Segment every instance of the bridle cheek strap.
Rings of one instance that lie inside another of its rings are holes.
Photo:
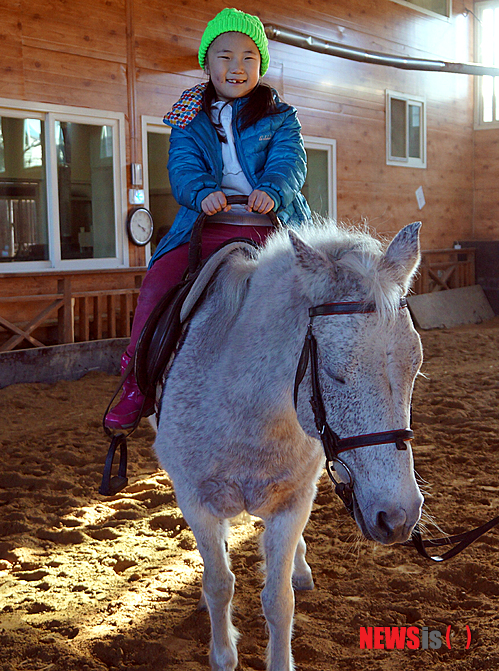
[[[406,441],[412,440],[413,432],[408,428],[382,432],[365,434],[344,438],[340,438],[331,428],[328,423],[320,385],[317,342],[313,332],[313,317],[318,316],[336,314],[371,313],[377,309],[373,303],[353,302],[333,303],[313,307],[309,309],[310,320],[296,372],[294,386],[294,403],[296,409],[297,405],[299,387],[310,364],[312,392],[310,402],[313,410],[316,427],[322,441],[328,462],[337,460],[340,453],[352,449],[368,446],[395,443],[398,450],[407,450]],[[402,308],[407,306],[405,299],[401,299],[400,306]]]

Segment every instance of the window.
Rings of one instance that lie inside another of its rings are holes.
[[[116,257],[115,220],[113,188],[113,171],[112,128],[108,126],[92,125],[55,120],[57,160],[57,175],[61,255],[62,259],[107,258]],[[108,148],[109,137],[111,142]]]
[[[4,142],[2,126],[2,120],[0,116],[0,172],[5,172],[5,155]]]
[[[121,266],[127,259],[127,247],[122,224],[126,215],[124,164],[124,118],[121,114],[39,105],[30,109],[29,103],[17,103],[15,108],[12,101],[0,100],[0,262],[2,270],[30,270],[47,268],[70,269]]]
[[[41,167],[43,163],[42,154],[43,147],[42,126],[42,121],[38,119],[24,119],[24,139],[23,162],[24,168]]]
[[[336,140],[305,136],[304,140],[307,157],[307,178],[302,191],[313,213],[336,220]]]
[[[163,124],[161,120],[151,117],[143,117],[143,152],[144,162],[147,168],[144,172],[144,186],[146,194],[146,205],[153,215],[155,230],[151,246],[152,253],[157,244],[170,228],[178,211],[179,207],[172,194],[167,171],[170,129]],[[312,137],[304,137],[307,159],[307,179],[302,190],[313,212],[325,217],[336,218],[336,140]]]
[[[499,67],[499,0],[475,3],[475,9],[478,19],[476,23],[476,45],[477,51],[476,60],[486,66]],[[499,77],[487,76],[476,77],[476,121],[478,127],[499,127]]]
[[[423,98],[387,91],[386,96],[386,139],[387,155],[386,160],[388,165],[400,166],[414,168],[426,168],[426,115],[425,102]]]
[[[451,8],[452,10],[451,0],[392,0],[399,4],[407,6],[427,14],[447,18],[451,17]]]
[[[49,261],[49,243],[46,189],[47,185],[45,159],[43,149],[45,134],[45,125],[42,119],[22,115],[14,116],[5,115],[0,117],[2,138],[0,153],[0,265],[16,261]]]
[[[179,207],[172,194],[167,170],[170,129],[158,119],[149,117],[143,117],[142,136],[143,140],[143,159],[146,167],[144,174],[145,204],[152,214],[154,223],[154,232],[151,244],[151,252],[154,253],[156,247],[159,242],[169,230],[179,209]]]

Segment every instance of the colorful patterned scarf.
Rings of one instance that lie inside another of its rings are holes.
[[[168,125],[178,127],[183,129],[193,120],[202,108],[202,96],[207,86],[206,82],[197,85],[183,92],[182,96],[173,106],[171,111],[164,117],[163,122]]]

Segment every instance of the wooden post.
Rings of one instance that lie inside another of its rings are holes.
[[[130,293],[125,293],[120,296],[120,337],[130,337],[131,330],[130,325],[130,318],[132,310],[132,297]]]
[[[79,299],[79,340],[85,342],[90,340],[90,309],[89,311],[90,298],[86,296],[81,296]]]
[[[107,296],[107,338],[116,338],[116,294],[112,294]]]
[[[74,299],[71,293],[71,278],[65,275],[64,279],[58,280],[58,293],[63,295],[63,304],[58,313],[58,339],[59,343],[74,343]]]
[[[94,320],[96,324],[96,339],[99,340],[103,338],[103,331],[104,313],[105,297],[100,293],[96,298],[94,305],[95,305]]]

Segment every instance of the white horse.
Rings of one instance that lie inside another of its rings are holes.
[[[245,510],[265,522],[263,541],[266,577],[261,599],[269,630],[267,671],[292,671],[291,637],[295,589],[313,589],[312,573],[305,559],[306,548],[302,533],[309,516],[325,458],[310,405],[310,376],[307,372],[299,391],[297,412],[293,403],[294,377],[307,329],[309,307],[332,302],[371,301],[377,306],[374,313],[322,316],[313,322],[318,348],[320,382],[330,425],[340,437],[389,431],[409,427],[412,387],[422,359],[421,346],[407,309],[400,309],[400,300],[407,290],[419,261],[418,223],[403,228],[386,249],[366,232],[348,231],[328,222],[291,231],[277,232],[253,258],[234,252],[219,271],[206,299],[190,323],[187,336],[166,381],[155,448],[161,464],[172,477],[179,505],[194,534],[204,563],[202,600],[209,610],[212,630],[210,657],[212,671],[233,671],[237,665],[237,632],[231,623],[231,604],[235,582],[227,552],[228,520]],[[359,527],[367,538],[387,545],[407,540],[420,516],[423,499],[415,481],[411,448],[403,451],[388,443],[349,450],[340,456],[354,477],[354,514]]]

